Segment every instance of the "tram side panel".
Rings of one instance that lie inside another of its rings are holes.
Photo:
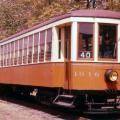
[[[45,64],[40,63],[40,64],[31,65],[19,66],[11,67],[1,68],[0,71],[0,83],[7,84],[25,85],[34,86],[51,87],[63,87],[64,85],[65,74],[64,69],[65,71],[64,67],[64,63],[43,63]]]
[[[119,90],[120,92],[120,77],[119,79],[120,73],[120,65],[118,64],[110,64],[94,63],[72,63],[71,68],[71,75],[70,88],[73,90],[108,90],[110,89],[115,90]],[[118,74],[118,78],[117,81],[111,82],[112,81],[107,81],[105,75],[105,74],[107,70],[111,70],[111,68],[114,72],[115,70]]]

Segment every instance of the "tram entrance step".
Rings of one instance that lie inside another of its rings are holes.
[[[73,95],[69,95],[67,94],[65,95],[61,94],[63,95],[58,95],[53,102],[54,105],[65,107],[71,108],[75,108],[74,101],[75,103],[75,96]]]

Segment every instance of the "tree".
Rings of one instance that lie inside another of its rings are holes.
[[[27,17],[26,14],[29,14],[28,11],[27,12],[28,6],[24,6],[24,4],[23,4],[19,2],[20,3],[15,3],[15,1],[3,1],[5,2],[1,2],[0,5],[0,26],[2,30],[7,29],[7,34],[12,34],[16,31],[17,31],[22,28],[23,28],[23,27],[27,21],[27,20],[29,17],[29,15]]]

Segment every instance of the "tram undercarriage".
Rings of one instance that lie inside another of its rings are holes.
[[[60,106],[67,107],[74,109],[77,109],[81,111],[82,113],[87,114],[120,114],[120,92],[112,91],[112,90],[108,92],[104,91],[76,91],[78,92],[74,91],[71,91],[71,93],[73,92],[74,94],[66,94],[58,95],[54,101],[52,102],[55,104]]]
[[[79,111],[80,113],[87,114],[120,114],[120,91],[106,90],[108,91],[84,91],[86,90],[80,91],[76,91],[70,90],[72,91],[61,89],[63,88],[53,88],[35,87],[26,86],[10,85],[0,85],[0,95],[3,96],[15,96],[17,95],[30,97],[30,96],[38,103],[48,105],[52,105],[60,107],[67,108]]]

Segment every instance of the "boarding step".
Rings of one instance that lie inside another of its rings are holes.
[[[62,94],[64,95],[59,95],[59,97],[71,98],[72,98],[76,97],[72,95],[66,95]]]
[[[57,102],[56,101],[55,105],[60,106],[62,106],[68,108],[75,108],[75,105],[71,104],[72,103],[60,102],[61,101]]]
[[[74,101],[75,103],[75,96],[74,95],[62,94],[63,95],[58,95],[53,102],[54,105],[65,107],[71,108],[75,108]]]

